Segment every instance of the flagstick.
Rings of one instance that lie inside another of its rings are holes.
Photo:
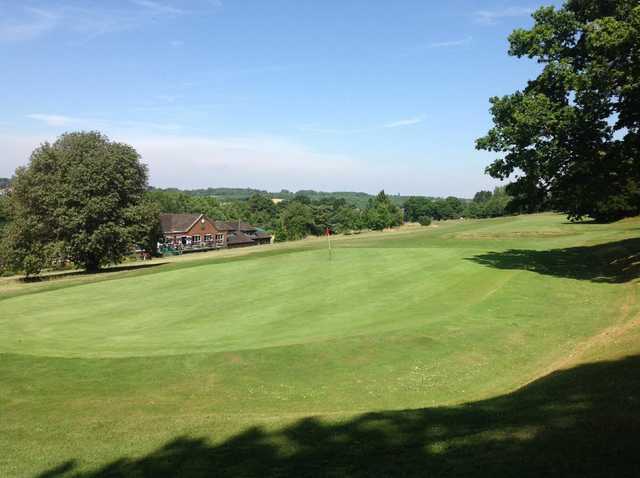
[[[326,231],[328,242],[329,260],[332,261],[332,252],[331,239],[331,235],[329,230],[327,227]]]

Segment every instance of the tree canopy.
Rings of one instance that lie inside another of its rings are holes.
[[[366,222],[369,228],[375,230],[382,230],[386,228],[390,228],[402,224],[403,219],[401,211],[382,190],[375,198],[369,200],[367,207],[365,211]]]
[[[506,192],[505,187],[497,187],[492,191],[480,191],[475,194],[473,200],[463,200],[451,196],[446,198],[430,198],[418,196],[410,197],[404,204],[405,219],[411,222],[428,223],[427,218],[437,220],[458,219],[462,217],[467,218],[486,218],[503,216],[515,212],[519,212],[517,208],[513,208],[513,198]]]
[[[587,215],[599,220],[610,220],[640,213],[640,6],[637,0],[568,0],[562,8],[544,7],[533,13],[534,25],[531,29],[516,29],[509,38],[509,55],[536,59],[542,66],[542,72],[522,90],[503,97],[495,97],[490,99],[494,125],[487,135],[477,140],[477,148],[502,154],[486,170],[492,176],[501,180],[516,176],[507,191],[526,211],[533,212],[546,205],[565,212],[574,220]]]
[[[142,199],[147,188],[147,167],[141,163],[138,153],[129,145],[113,142],[98,132],[63,133],[53,144],[45,143],[32,153],[28,165],[17,169],[9,198],[9,211],[11,218],[4,237],[4,263],[17,270],[24,270],[28,275],[38,273],[44,268],[56,262],[69,260],[93,273],[106,264],[120,262],[130,251],[133,243],[150,243],[157,229],[158,209]]]

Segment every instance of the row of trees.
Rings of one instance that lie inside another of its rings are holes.
[[[153,203],[163,212],[180,213],[202,213],[214,219],[240,219],[273,232],[277,241],[296,240],[311,235],[322,235],[328,230],[335,234],[366,229],[379,230],[400,225],[403,219],[401,211],[383,191],[373,198],[369,199],[365,207],[361,208],[349,203],[343,198],[326,197],[315,201],[303,194],[297,194],[290,199],[284,200],[275,204],[268,195],[256,193],[247,199],[221,202],[215,198],[188,194],[183,192],[173,191],[152,190],[146,194],[146,198]]]
[[[370,198],[365,208],[361,209],[352,204],[347,203],[345,199],[326,198],[313,201],[303,195],[298,195],[292,200],[279,203],[276,212],[272,225],[277,240],[291,240],[300,239],[308,235],[319,235],[328,230],[334,233],[346,233],[365,229],[380,230],[400,225],[403,221],[401,209],[397,207],[382,190],[375,198]],[[254,199],[250,197],[249,204]]]
[[[504,187],[497,187],[492,191],[480,191],[476,193],[472,201],[464,201],[455,197],[440,198],[410,197],[404,204],[405,220],[413,222],[428,223],[430,219],[441,220],[463,218],[486,218],[503,216],[511,213],[518,212],[511,198],[507,193]]]
[[[220,202],[216,198],[188,194],[184,192],[153,190],[146,195],[161,211],[179,213],[203,213],[212,218],[225,219],[241,219],[266,229],[274,233],[278,241],[300,239],[310,235],[322,235],[327,229],[336,234],[367,229],[380,230],[400,225],[404,221],[427,224],[434,220],[457,219],[461,217],[476,218],[498,217],[514,212],[511,199],[503,186],[490,191],[479,191],[470,202],[453,197],[442,198],[409,197],[400,208],[382,191],[361,208],[341,198],[326,198],[313,200],[304,194],[296,194],[292,199],[284,200],[276,204],[265,194],[255,193],[246,200]]]
[[[190,196],[213,197],[217,198],[220,202],[230,202],[246,200],[255,195],[264,196],[280,200],[292,200],[299,196],[305,196],[312,201],[317,201],[325,199],[345,199],[347,203],[352,204],[362,209],[366,207],[372,195],[363,192],[343,191],[332,192],[309,190],[290,191],[286,189],[282,189],[278,192],[272,192],[251,188],[207,187],[209,188],[182,190],[175,188],[165,188],[160,190],[167,192],[184,192]],[[407,198],[407,196],[398,195],[389,196],[393,203],[400,207]],[[0,178],[0,188],[2,183],[2,178]],[[155,187],[150,190],[157,190]]]

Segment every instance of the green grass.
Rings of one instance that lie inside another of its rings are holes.
[[[77,275],[34,283],[1,282],[0,292],[0,476],[88,476],[389,475],[460,474],[521,476],[530,472],[602,476],[633,476],[638,447],[632,433],[639,431],[639,374],[640,334],[637,325],[636,255],[640,250],[638,219],[609,224],[567,224],[561,215],[545,214],[492,220],[441,223],[435,227],[335,238],[331,260],[323,239],[258,249],[178,258],[161,266],[87,276]]]

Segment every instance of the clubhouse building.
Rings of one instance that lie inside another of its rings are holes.
[[[272,243],[272,236],[266,232],[242,221],[223,221],[213,220],[202,214],[160,214],[160,221],[162,232],[162,247],[178,250],[185,252],[203,250],[245,247]]]

